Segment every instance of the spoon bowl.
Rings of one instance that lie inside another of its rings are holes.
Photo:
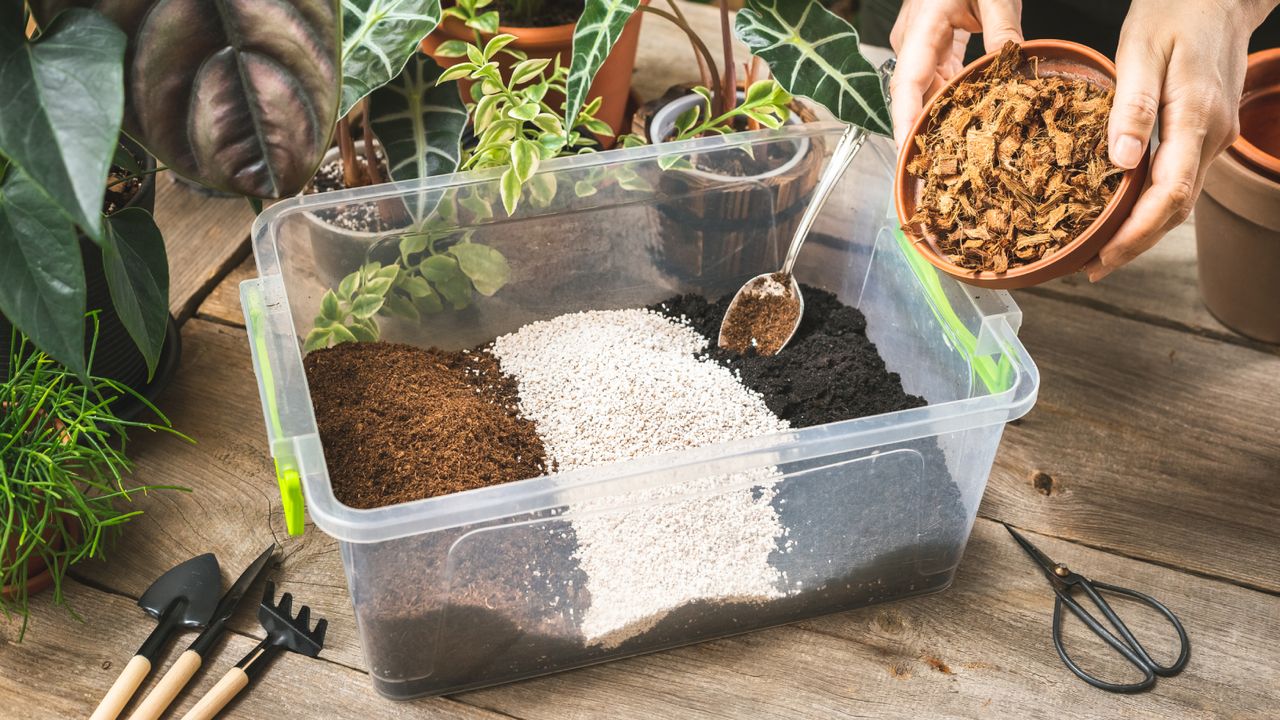
[[[867,132],[849,124],[841,137],[793,236],[784,263],[779,271],[755,276],[742,286],[733,297],[722,321],[717,343],[719,347],[741,353],[753,348],[758,355],[775,356],[791,341],[801,322],[804,310],[803,296],[793,271],[800,250],[815,220],[831,191],[867,138]]]

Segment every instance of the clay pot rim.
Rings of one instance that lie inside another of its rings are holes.
[[[531,27],[504,25],[499,25],[495,34],[510,34],[517,38],[515,45],[521,48],[534,49],[549,49],[559,47],[571,42],[577,21],[556,25]],[[443,18],[437,29],[452,38],[465,39],[470,37],[471,31],[462,21],[454,17],[449,16]],[[651,0],[640,0],[640,4],[648,5]],[[485,37],[493,37],[487,33],[481,33]],[[446,24],[453,27],[446,29]]]
[[[908,222],[911,214],[907,212],[906,199],[908,190],[912,190],[912,207],[917,183],[906,171],[907,164],[919,153],[914,140],[929,122],[932,109],[953,87],[989,65],[1000,52],[996,51],[984,55],[965,67],[927,101],[909,132],[902,151],[899,155],[895,181],[895,204],[901,228],[921,256],[939,270],[966,283],[986,287],[1011,289],[1032,286],[1066,274],[1058,271],[1060,264],[1068,262],[1084,264],[1076,255],[1083,249],[1091,250],[1090,260],[1104,239],[1097,233],[1115,212],[1127,194],[1140,192],[1149,160],[1149,149],[1137,167],[1126,171],[1112,198],[1090,225],[1069,243],[1049,257],[999,273],[992,271],[975,271],[955,265],[944,258],[929,238],[916,236]],[[1021,47],[1028,56],[1034,56],[1037,50],[1052,50],[1067,56],[1066,61],[1101,72],[1114,83],[1117,69],[1111,60],[1092,48],[1066,40],[1041,39],[1022,42]]]
[[[1242,133],[1228,148],[1230,153],[1245,166],[1273,181],[1280,181],[1280,158],[1265,151],[1251,142]],[[1253,53],[1248,56],[1246,73],[1251,69],[1274,63],[1280,65],[1280,48],[1272,48]],[[1280,82],[1272,85],[1257,88],[1251,91],[1246,86],[1245,97],[1241,103],[1242,108],[1249,95],[1268,90],[1280,96]],[[1276,75],[1280,76],[1280,67],[1278,67]]]

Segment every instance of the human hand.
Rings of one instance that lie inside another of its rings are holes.
[[[1021,0],[905,0],[890,35],[891,44],[897,56],[897,66],[891,79],[890,88],[895,138],[900,149],[911,127],[922,110],[925,99],[963,69],[965,48],[972,33],[982,32],[986,52],[998,51],[1007,41],[1021,42]]]
[[[1243,85],[1249,36],[1277,4],[1275,0],[1134,0],[1124,23],[1117,53],[1117,86],[1108,132],[1110,157],[1117,166],[1128,169],[1136,166],[1146,152],[1155,122],[1160,120],[1160,141],[1152,161],[1149,187],[1142,193],[1129,217],[1086,268],[1090,281],[1097,282],[1148,249],[1188,217],[1201,190],[1208,166],[1239,135],[1238,112]]]

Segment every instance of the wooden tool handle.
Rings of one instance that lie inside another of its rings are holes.
[[[165,711],[201,666],[202,658],[197,652],[187,649],[166,672],[154,689],[150,692],[136,710],[130,715],[128,720],[158,720]]]
[[[147,658],[141,655],[134,655],[92,714],[89,720],[115,720],[151,670],[151,663]]]
[[[248,684],[249,679],[245,672],[238,667],[232,667],[209,692],[200,699],[194,707],[183,716],[182,720],[211,720]]]

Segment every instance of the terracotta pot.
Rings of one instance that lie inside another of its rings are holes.
[[[1115,233],[1131,211],[1141,191],[1148,171],[1149,155],[1145,155],[1137,167],[1126,172],[1110,202],[1092,224],[1075,239],[1049,257],[999,273],[987,271],[978,272],[955,265],[943,256],[936,244],[921,228],[907,223],[915,212],[922,182],[907,172],[906,168],[919,152],[914,138],[932,128],[932,109],[954,86],[987,67],[998,56],[997,52],[985,55],[966,67],[931,98],[910,131],[896,171],[896,205],[899,221],[916,250],[932,265],[963,282],[983,287],[1004,289],[1028,287],[1080,271]],[[1041,75],[1061,75],[1084,79],[1104,87],[1115,87],[1115,65],[1105,56],[1083,45],[1061,40],[1035,40],[1022,43],[1022,48],[1029,57],[1039,58],[1038,68]]]
[[[627,132],[626,113],[643,12],[636,12],[627,24],[607,59],[598,71],[588,95],[588,100],[601,96],[604,100],[597,117],[609,125],[616,135]],[[531,28],[500,26],[497,32],[517,37],[508,47],[525,53],[532,58],[553,58],[559,56],[563,64],[569,64],[572,56],[572,42],[575,25],[571,23],[551,27]],[[442,66],[447,67],[461,62],[465,58],[443,58],[435,55],[436,48],[445,41],[453,39],[468,41],[474,40],[473,31],[455,18],[447,17],[422,43],[422,50],[431,56]],[[553,107],[561,107],[564,100],[560,94],[548,94],[548,104]],[[464,97],[470,100],[470,83],[459,83]],[[500,60],[504,73],[512,64],[512,59],[507,55]],[[598,138],[605,149],[613,146],[614,138]],[[646,6],[650,0],[641,0]]]
[[[1197,202],[1194,215],[1196,231],[1199,278],[1201,293],[1207,307],[1221,322],[1239,333],[1265,342],[1280,343],[1280,182],[1261,175],[1239,161],[1233,153],[1223,153],[1209,168],[1201,197]]]
[[[779,267],[823,166],[824,153],[819,140],[804,138],[794,144],[791,157],[771,170],[752,176],[732,175],[704,169],[674,169],[658,173],[656,180],[660,196],[674,199],[657,205],[662,231],[661,247],[663,268],[677,277],[697,279],[706,292],[732,292],[747,278],[768,267]],[[675,118],[703,99],[698,94],[681,95],[656,110],[648,124],[650,142],[662,143],[673,133]],[[788,123],[813,122],[816,118],[810,109],[797,102]],[[707,285],[708,278],[718,278],[725,287]],[[738,91],[740,101],[746,93]]]
[[[1280,48],[1253,53],[1249,56],[1244,88],[1239,114],[1240,124],[1240,137],[1229,147],[1228,152],[1245,167],[1271,180],[1280,182]]]
[[[25,596],[29,597],[45,590],[53,584],[53,573],[42,557],[33,555],[26,560],[27,570],[27,579],[23,586],[25,593],[17,585],[3,586],[0,590],[0,596],[6,599]],[[0,564],[9,564],[15,551],[16,541],[11,537],[0,556]],[[55,549],[61,547],[61,535],[52,538]],[[49,528],[44,534],[47,543],[54,533],[54,528]]]

